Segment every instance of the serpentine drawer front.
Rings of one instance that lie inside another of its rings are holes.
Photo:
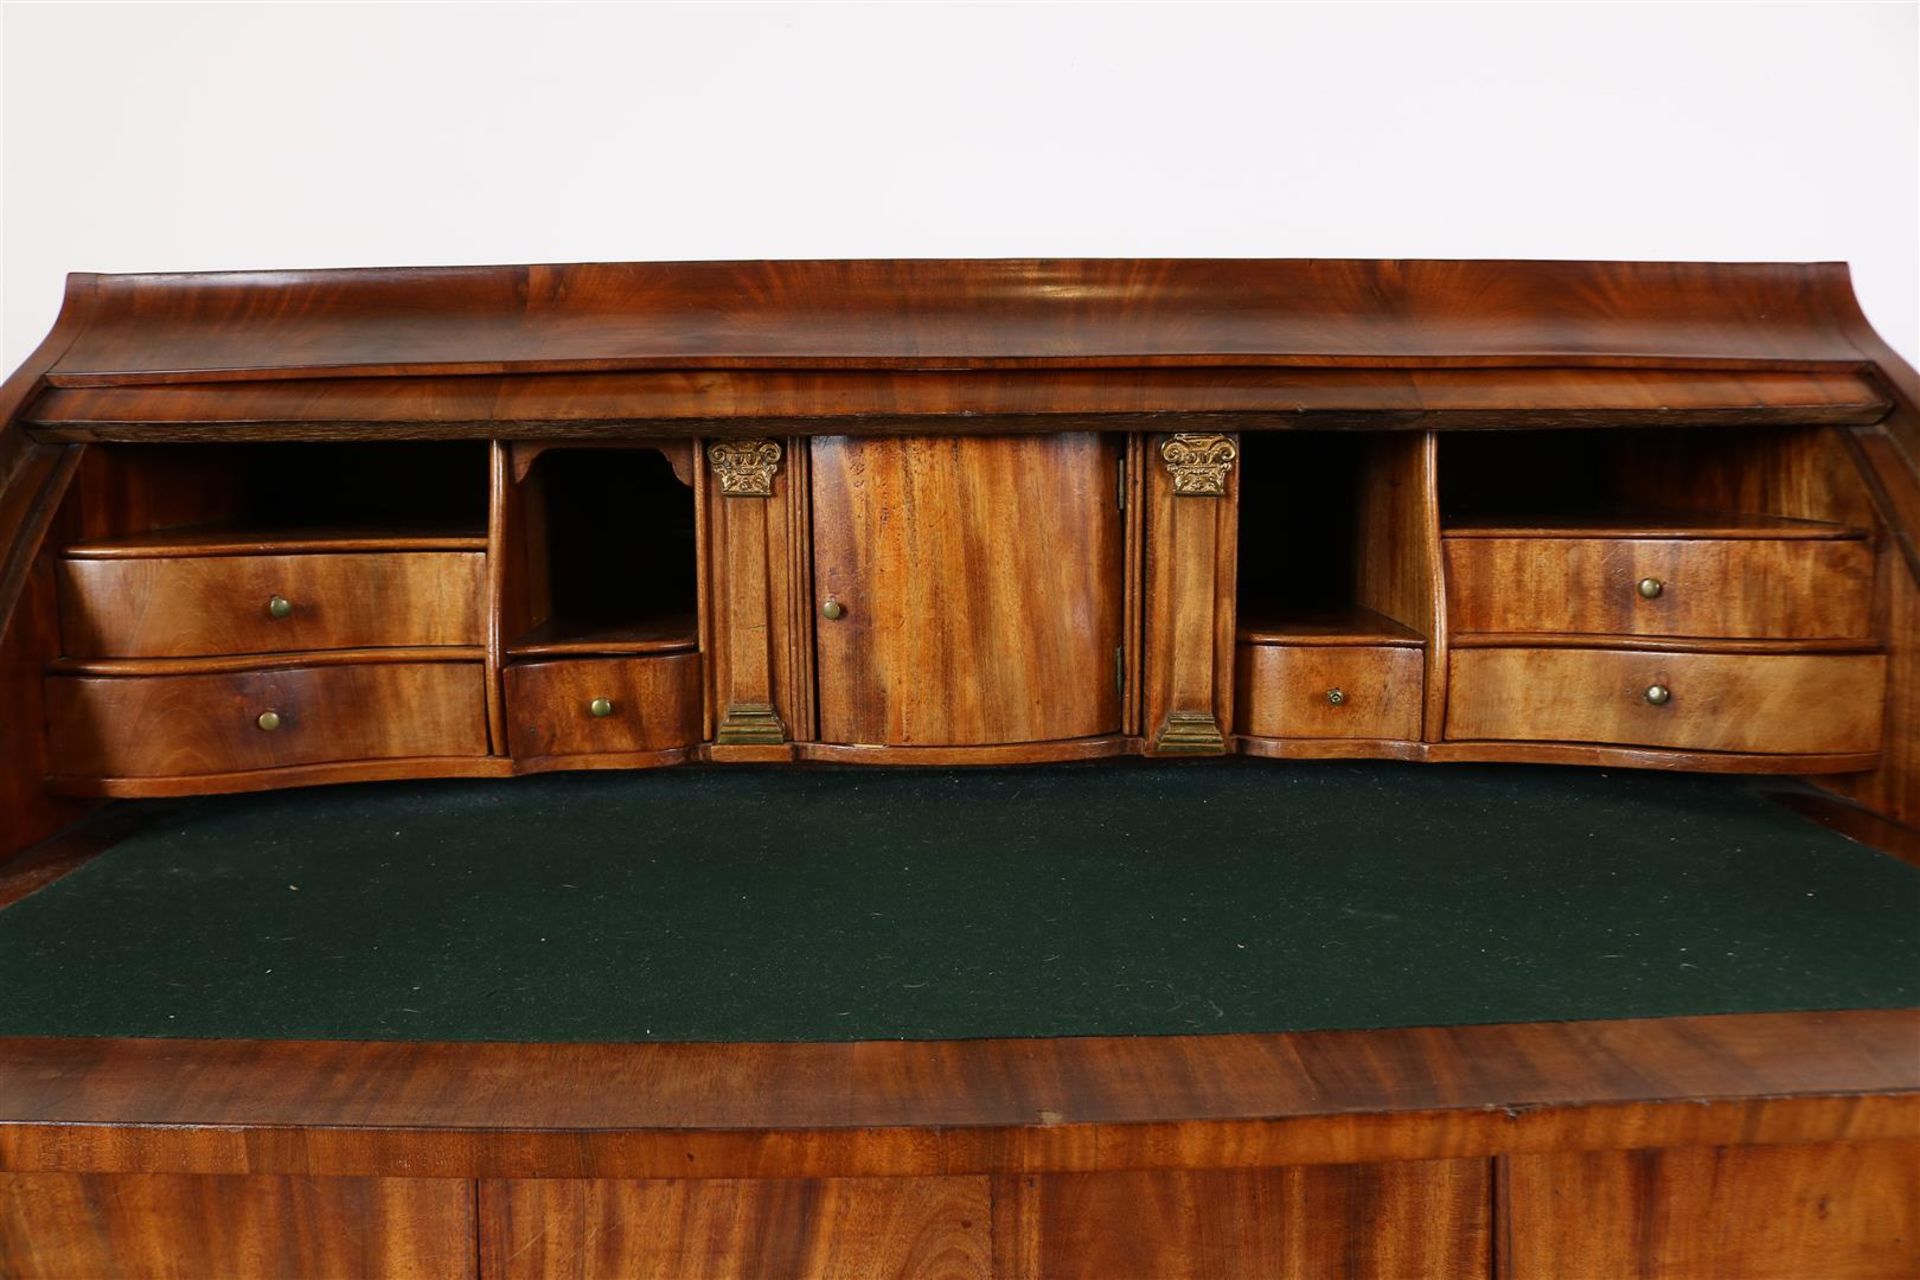
[[[1322,739],[1419,739],[1421,727],[1424,654],[1419,647],[1263,645],[1239,645],[1237,726],[1240,733],[1260,737]]]
[[[1718,752],[1837,753],[1875,751],[1881,744],[1887,661],[1881,654],[1711,654],[1552,648],[1485,648],[1454,651],[1446,733],[1450,740],[1511,740],[1618,744]]]
[[[192,776],[341,761],[486,755],[484,669],[476,662],[372,662],[347,665],[273,668],[227,673],[138,676],[52,676],[46,683],[53,774],[79,778]]]
[[[484,554],[479,552],[394,552],[167,557],[68,555],[61,563],[62,630],[68,655],[91,658],[159,658],[403,646],[478,645],[484,636]]]
[[[1734,638],[1866,638],[1870,633],[1874,554],[1864,537],[1781,539],[1713,539],[1462,536],[1457,530],[1445,540],[1452,627],[1460,632],[1604,634]]]
[[[599,658],[515,663],[504,672],[511,748],[519,759],[655,751],[693,746],[701,739],[701,667],[698,653],[641,658]]]

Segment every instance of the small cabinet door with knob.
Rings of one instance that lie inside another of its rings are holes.
[[[819,736],[825,742],[910,747],[971,746],[1067,740],[1120,733],[1123,722],[1121,677],[1125,610],[1125,523],[1121,494],[1124,436],[1079,434],[816,439],[811,448]]]

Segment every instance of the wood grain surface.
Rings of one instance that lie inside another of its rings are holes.
[[[140,1174],[108,1176],[0,1173],[0,1274],[25,1280],[253,1280],[267,1276],[358,1277],[404,1280],[450,1280],[474,1276],[475,1221],[472,1185],[462,1180],[325,1178],[286,1175],[204,1177]]]
[[[1089,433],[1045,437],[864,440],[830,437],[812,441],[814,576],[821,740],[835,743],[910,746],[1013,744],[1109,735],[1122,730],[1120,667],[1123,652],[1124,532],[1118,493],[1120,455],[1110,440]]]
[[[486,1181],[481,1187],[480,1274],[488,1280],[721,1280],[732,1277],[778,1277],[789,1280],[988,1280],[993,1209],[985,1177],[899,1179],[602,1181],[572,1180]]]
[[[162,777],[389,758],[487,755],[485,694],[482,664],[434,662],[268,669],[232,675],[58,676],[47,679],[53,773],[83,778]],[[269,711],[280,717],[278,727],[266,732],[256,719]]]
[[[176,657],[362,647],[482,644],[485,632],[485,555],[477,552],[366,552],[341,554],[179,556],[114,559],[66,558],[61,563],[62,629],[68,654],[86,657]],[[292,610],[285,618],[270,615],[267,602],[276,597],[286,600]]]
[[[1867,638],[1871,633],[1874,554],[1866,539],[1821,540],[1448,537],[1445,542],[1451,627],[1460,632],[1531,632],[1745,638]],[[1661,585],[1653,599],[1642,595],[1637,585],[1648,578]]]
[[[1351,738],[1419,740],[1424,700],[1424,652],[1418,647],[1385,647],[1243,644],[1238,647],[1236,732],[1255,737],[1326,739]]]
[[[506,703],[514,752],[522,758],[657,751],[694,746],[701,738],[701,665],[699,655],[687,653],[660,657],[580,659],[514,663],[505,669]],[[602,718],[591,713],[590,704],[601,698],[611,703],[611,712]]]
[[[1457,1160],[1239,1171],[1116,1172],[1000,1178],[995,1182],[995,1276],[1023,1280],[1161,1280],[1171,1277],[1325,1280],[1484,1276],[1491,1265],[1491,1181],[1486,1161]]]
[[[1887,659],[1881,654],[1719,654],[1550,648],[1467,648],[1453,653],[1447,729],[1448,740],[1472,739],[1614,743],[1706,751],[1776,753],[1871,752],[1881,749]],[[1664,706],[1650,703],[1646,692],[1656,686],[1670,692]]]
[[[937,1176],[1361,1163],[1608,1148],[1901,1140],[1920,1137],[1920,1011],[1859,1011],[1232,1036],[812,1044],[465,1044],[76,1039],[0,1040],[0,1169],[21,1172],[280,1172],[340,1176],[571,1177],[637,1178]]]
[[[1506,1260],[1501,1275],[1512,1280],[1904,1280],[1920,1273],[1920,1141],[1883,1142],[1515,1155],[1500,1162]]]

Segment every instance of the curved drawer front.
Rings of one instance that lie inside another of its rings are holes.
[[[1485,648],[1453,651],[1445,736],[1450,740],[1511,740],[1616,744],[1707,751],[1788,754],[1875,752],[1881,749],[1887,659],[1881,654],[1740,655],[1553,648]]]
[[[477,645],[484,640],[484,554],[476,552],[406,552],[96,559],[74,558],[62,562],[62,629],[66,654],[83,658],[186,657],[370,647]]]
[[[53,773],[73,777],[156,777],[187,776],[355,760],[487,754],[484,667],[473,662],[348,665],[267,670],[230,674],[109,677],[52,676],[46,681]]]
[[[1418,740],[1420,736],[1424,686],[1424,651],[1416,647],[1241,644],[1236,679],[1238,733],[1256,737]]]
[[[700,657],[696,652],[666,656],[631,658],[602,658],[516,663],[504,671],[509,744],[517,759],[658,751],[695,745],[702,739]]]
[[[1457,632],[1653,635],[1720,638],[1865,639],[1869,635],[1874,555],[1865,539],[1455,538],[1445,541],[1451,627]]]

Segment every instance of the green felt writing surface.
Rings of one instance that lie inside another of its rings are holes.
[[[383,784],[191,801],[56,884],[0,913],[0,1034],[460,1040],[815,1040],[1243,1032],[1910,1005],[1920,1001],[1920,872],[1801,819],[1740,779],[1545,768],[1223,760],[965,771],[684,769],[471,782]]]

